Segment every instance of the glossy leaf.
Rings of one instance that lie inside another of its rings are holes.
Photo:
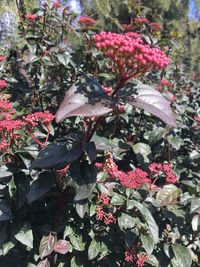
[[[39,152],[38,156],[32,163],[32,168],[51,169],[49,168],[61,169],[65,167],[66,165],[79,158],[82,152],[82,151],[81,147],[77,144],[78,145],[71,145],[72,140],[68,139],[66,139],[48,145],[43,149]]]
[[[181,191],[175,185],[171,184],[167,185],[166,185],[157,193],[156,197],[156,201],[159,206],[166,206],[170,204],[175,200],[176,200],[179,195]]]
[[[138,161],[142,163],[143,162],[147,163],[149,162],[149,158],[147,157],[151,154],[151,150],[149,146],[150,145],[148,145],[144,143],[138,143],[134,145],[133,144],[132,148],[134,152],[135,153],[138,160]]]
[[[56,122],[60,122],[67,118],[75,116],[93,116],[98,117],[107,114],[112,111],[114,106],[114,102],[113,98],[107,95],[103,90],[101,86],[96,79],[87,77],[81,78],[74,84],[69,88],[56,114]]]
[[[96,241],[97,240],[93,239],[90,244],[88,250],[88,256],[89,260],[91,260],[98,256],[98,253],[99,255],[101,249],[100,242],[96,242]]]
[[[166,100],[166,98],[157,90],[147,85],[143,84],[139,84],[136,86],[132,85],[134,84],[130,84],[124,89],[132,89],[132,95],[126,94],[128,95],[122,94],[120,97],[125,101],[126,101],[135,107],[137,107],[149,112],[155,116],[159,118],[165,123],[172,126],[176,126],[176,122],[175,115],[174,115],[170,106],[170,102]]]
[[[45,171],[40,174],[39,175],[38,179],[34,181],[31,185],[30,190],[27,196],[27,199],[28,203],[31,203],[36,200],[40,198],[48,192],[53,187],[54,183],[54,177],[53,173],[52,173]]]
[[[190,267],[192,263],[192,258],[190,253],[188,249],[187,248],[187,247],[180,245],[172,245],[172,248],[175,256],[178,263],[181,267]]]
[[[57,239],[56,235],[54,235],[50,233],[48,236],[43,236],[43,237],[40,242],[39,251],[40,258],[42,259],[48,255],[51,254],[51,253],[54,249],[54,247],[57,241]]]
[[[118,219],[118,223],[120,228],[123,229],[130,229],[134,227],[135,223],[135,218],[127,214],[123,213],[122,213],[120,217]]]
[[[148,226],[149,231],[153,239],[155,245],[158,241],[159,236],[158,227],[150,211],[142,204],[134,200],[130,200],[129,203],[129,210],[133,208],[134,207],[138,209],[145,220]]]
[[[40,263],[36,266],[39,267],[50,267],[50,263],[49,263],[48,259],[45,259],[45,260],[38,262]]]
[[[33,235],[32,230],[30,226],[31,225],[24,225],[20,230],[15,236],[16,239],[24,245],[28,247],[33,248]]]
[[[141,236],[141,240],[144,248],[149,255],[153,252],[154,246],[154,241],[152,237],[153,236],[147,235],[142,234]]]
[[[65,240],[58,240],[55,245],[53,250],[58,253],[62,254],[66,254],[70,249],[70,245],[71,246],[69,242]]]
[[[85,213],[89,213],[89,210],[88,203],[76,203],[76,210],[78,214],[80,217],[81,218],[85,218],[83,217],[87,214]]]
[[[80,201],[88,198],[91,194],[94,188],[96,183],[96,179],[97,173],[96,168],[94,164],[90,164],[86,161],[82,162],[75,162],[71,165],[69,170],[70,172],[71,178],[73,179],[75,187],[76,193],[74,200],[76,201]]]

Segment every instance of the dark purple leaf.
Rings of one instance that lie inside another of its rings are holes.
[[[144,110],[149,112],[155,116],[159,118],[165,123],[172,126],[176,126],[176,121],[175,116],[170,106],[170,102],[166,100],[166,98],[157,90],[151,87],[144,84],[140,84],[135,87],[131,89],[136,89],[136,93],[135,91],[133,96],[128,94],[124,97],[124,95],[120,96],[124,99],[123,100],[128,102],[132,105],[139,108],[144,109]]]
[[[114,99],[106,94],[103,90],[100,84],[93,78],[84,77],[80,79],[74,84],[70,87],[65,96],[63,101],[60,106],[56,114],[56,122],[60,122],[65,119],[70,117],[77,116],[93,116],[98,117],[106,114],[112,111],[114,107]]]

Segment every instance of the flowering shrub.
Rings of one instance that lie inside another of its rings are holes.
[[[199,80],[192,85],[182,72],[166,53],[170,40],[159,48],[159,40],[153,43],[146,42],[144,32],[155,38],[154,30],[162,30],[162,26],[143,18],[137,17],[123,26],[120,32],[108,32],[100,31],[97,21],[83,16],[77,20],[75,15],[66,7],[61,6],[59,2],[53,2],[50,6],[46,2],[40,10],[36,9],[24,16],[20,9],[19,42],[1,53],[0,91],[0,194],[0,266],[25,266],[29,267],[126,266],[146,267],[151,266],[194,267],[200,264],[198,253],[200,245],[199,227],[200,221],[199,184],[199,103]]]

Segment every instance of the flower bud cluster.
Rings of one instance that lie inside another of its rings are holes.
[[[27,13],[25,16],[26,20],[29,21],[35,21],[39,19],[39,16],[35,14],[33,14]]]
[[[96,24],[96,20],[90,18],[88,17],[82,16],[78,19],[78,23],[85,26],[91,26],[95,24]]]
[[[148,260],[148,256],[144,254],[139,254],[137,255],[137,259],[136,263],[137,267],[143,267],[147,260]]]
[[[42,112],[36,112],[32,114],[30,114],[25,117],[24,118],[25,122],[31,126],[34,127],[38,126],[39,123],[43,124],[47,124],[51,123],[54,119],[54,115],[52,115],[49,111],[46,111]]]
[[[178,182],[178,178],[176,174],[172,172],[172,168],[170,164],[165,164],[157,163],[153,162],[155,163],[151,163],[148,168],[149,168],[151,175],[156,175],[154,174],[161,175],[159,174],[164,173],[166,182],[172,184],[176,183]]]
[[[97,206],[96,219],[102,221],[107,225],[111,224],[112,223],[116,223],[116,219],[112,213],[107,213],[103,211],[103,207],[101,206],[99,206],[98,208]]]
[[[0,80],[0,89],[3,89],[7,87],[8,85],[8,83],[4,80]]]
[[[165,54],[165,53],[157,48],[153,48],[147,44],[144,43],[141,37],[138,33],[131,32],[120,34],[108,32],[102,32],[99,34],[97,34],[92,37],[93,40],[96,44],[96,48],[100,50],[104,55],[111,59],[111,68],[113,71],[117,71],[119,75],[122,80],[127,80],[131,78],[140,76],[149,71],[154,70],[161,69],[165,67],[169,64],[170,60]]]
[[[62,6],[59,2],[55,1],[54,3],[53,1],[52,8],[61,8]]]
[[[0,62],[4,61],[5,60],[5,56],[1,55],[0,56]]]

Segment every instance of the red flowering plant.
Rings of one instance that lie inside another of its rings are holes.
[[[181,101],[177,88],[184,88],[186,81],[173,79],[173,64],[166,52],[167,45],[159,46],[146,41],[144,37],[144,25],[150,27],[152,23],[144,17],[136,17],[131,27],[127,25],[117,32],[99,31],[97,22],[90,17],[81,16],[77,19],[69,8],[55,1],[49,6],[46,2],[40,10],[35,9],[33,13],[20,12],[20,41],[16,46],[7,51],[0,79],[1,94],[0,99],[0,155],[1,159],[0,170],[0,265],[8,267],[10,258],[14,259],[19,266],[41,267],[108,266],[179,266],[183,267],[198,266],[199,226],[199,185],[198,175],[199,143],[197,139],[199,107],[194,105],[193,100],[198,98],[198,92],[194,90],[192,97],[184,96]],[[156,88],[156,84],[165,87],[173,88],[178,100],[172,102],[160,91]],[[185,100],[189,108],[182,111]],[[155,30],[159,25],[153,24]]]

